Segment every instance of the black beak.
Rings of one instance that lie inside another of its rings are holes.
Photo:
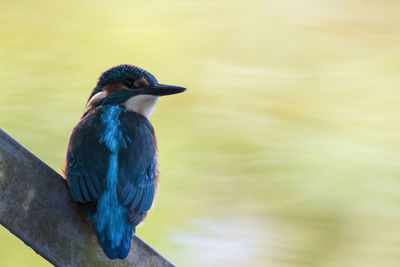
[[[159,96],[170,95],[180,93],[186,91],[186,88],[175,86],[159,84],[155,84],[148,87],[144,87],[139,89],[130,89],[117,91],[106,97],[100,103],[104,105],[107,104],[119,104],[124,102],[130,98],[137,95],[150,95]]]
[[[142,88],[137,91],[141,92],[138,94],[153,95],[158,96],[162,96],[176,94],[186,91],[186,88],[181,87],[177,86],[168,85],[160,84],[155,84],[153,85],[148,87]]]

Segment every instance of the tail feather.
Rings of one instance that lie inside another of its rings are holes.
[[[97,234],[98,240],[101,245],[104,252],[107,256],[110,259],[114,259],[118,258],[121,259],[125,259],[129,253],[131,245],[131,242],[134,231],[134,228],[132,233],[132,231],[129,232],[131,233],[126,233],[119,246],[113,246],[112,241],[108,240],[105,231],[99,232],[97,232]]]

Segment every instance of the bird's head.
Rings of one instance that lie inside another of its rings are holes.
[[[121,105],[131,111],[139,113],[148,118],[150,117],[160,96],[175,94],[183,92],[187,89],[176,86],[159,84],[156,78],[150,73],[138,67],[131,65],[119,65],[104,72],[100,77],[96,86],[93,90],[86,105],[86,109],[88,110],[100,105]]]

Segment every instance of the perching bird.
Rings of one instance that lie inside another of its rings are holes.
[[[186,90],[182,87],[159,84],[154,76],[143,69],[130,65],[119,65],[108,70],[101,75],[96,86],[93,90],[86,105],[86,109],[80,121],[73,130],[69,142],[64,171],[72,197],[76,201],[84,204],[94,225],[98,240],[109,259],[126,258],[129,252],[132,238],[135,232],[135,227],[144,220],[152,205],[159,181],[157,141],[149,119],[160,96],[180,93]]]

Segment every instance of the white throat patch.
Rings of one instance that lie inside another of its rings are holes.
[[[155,108],[155,106],[159,98],[159,96],[149,95],[139,95],[131,98],[127,100],[124,104],[125,107],[130,111],[136,112],[144,116],[149,120]]]

